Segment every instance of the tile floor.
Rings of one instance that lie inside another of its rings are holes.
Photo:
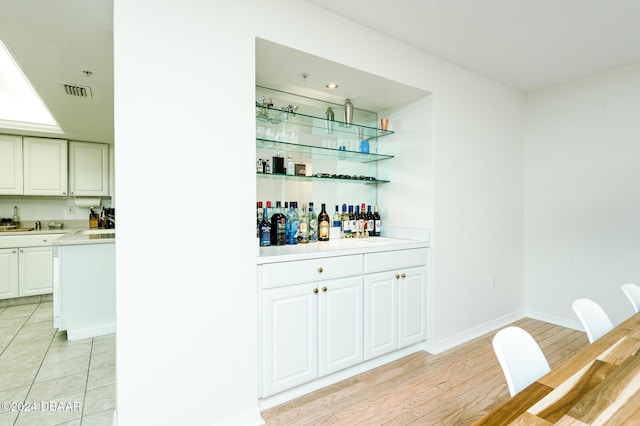
[[[53,309],[51,300],[37,303],[0,307],[0,425],[35,425],[39,426],[60,425],[76,426],[103,425],[111,426],[115,400],[115,334],[69,342],[65,332],[60,332],[53,328]]]

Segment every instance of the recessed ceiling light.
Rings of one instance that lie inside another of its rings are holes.
[[[325,86],[329,89],[335,89],[339,87],[340,86],[336,83],[329,83]]]

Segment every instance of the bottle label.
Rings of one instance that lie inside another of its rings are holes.
[[[319,225],[319,237],[322,239],[328,239],[329,237],[329,229],[330,229],[328,221],[321,221]]]
[[[375,220],[375,235],[378,236],[380,235],[381,229],[381,220]]]

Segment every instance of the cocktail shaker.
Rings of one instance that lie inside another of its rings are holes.
[[[350,100],[351,99],[346,99],[345,102],[344,107],[345,121],[347,128],[353,121],[353,105]]]
[[[326,129],[328,134],[329,134],[333,133],[334,123],[334,113],[331,108],[332,107],[328,107],[326,113]]]

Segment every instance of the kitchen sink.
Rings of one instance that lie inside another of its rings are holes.
[[[78,232],[81,234],[86,235],[90,235],[111,234],[115,234],[115,229],[91,229],[89,230],[84,230]]]

